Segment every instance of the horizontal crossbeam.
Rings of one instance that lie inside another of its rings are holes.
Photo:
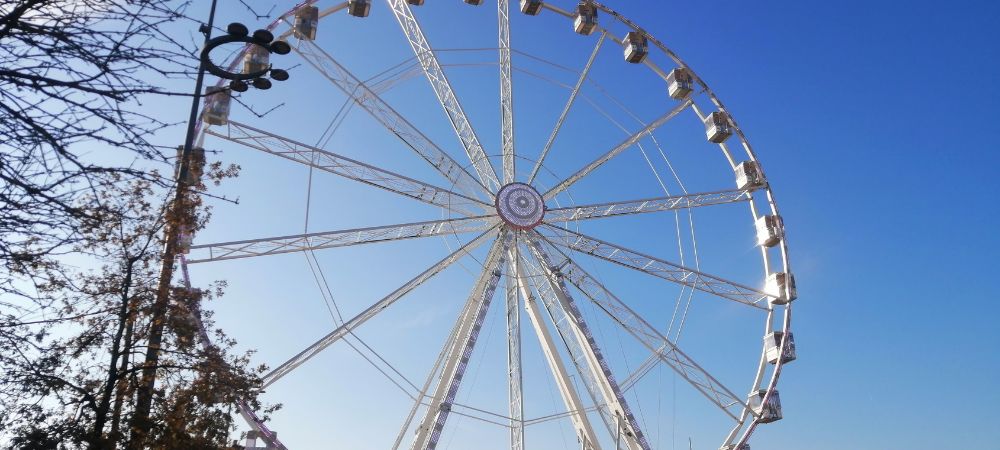
[[[468,216],[480,215],[485,210],[492,210],[491,206],[481,201],[368,164],[241,123],[230,121],[225,133],[212,128],[207,129],[206,133],[261,151],[389,191]]]
[[[689,194],[677,196],[668,196],[628,201],[611,202],[579,206],[550,209],[545,212],[545,222],[563,222],[636,214],[701,207],[739,202],[749,200],[749,193],[745,190],[732,190],[716,192]]]
[[[325,232],[320,232],[295,235],[191,246],[193,256],[189,263],[199,263],[287,253],[350,246],[370,243],[394,241],[435,236],[485,231],[497,223],[496,216],[478,216],[469,218],[438,220]]]
[[[766,304],[771,295],[756,289],[641,253],[595,238],[554,225],[546,225],[535,229],[544,237],[557,245],[602,259],[682,285],[762,310],[767,310]]]

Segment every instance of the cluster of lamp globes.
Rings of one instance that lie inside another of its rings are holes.
[[[218,66],[211,61],[208,55],[212,50],[220,45],[237,42],[241,42],[256,46],[274,54],[285,55],[291,51],[291,47],[287,42],[279,40],[275,41],[272,33],[264,29],[258,29],[251,34],[246,26],[240,23],[230,23],[227,28],[227,34],[211,39],[202,51],[201,60],[206,70],[216,76],[230,80],[229,86],[232,91],[239,92],[246,92],[251,85],[256,89],[266,90],[272,87],[271,80],[264,77],[268,76],[275,81],[284,81],[289,79],[289,75],[286,70],[274,68],[269,64],[259,70],[248,72],[231,72]]]

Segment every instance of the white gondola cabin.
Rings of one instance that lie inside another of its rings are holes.
[[[257,73],[268,70],[270,66],[269,59],[270,53],[269,49],[259,45],[250,45],[244,56],[244,65],[243,70],[245,74]]]
[[[315,6],[305,6],[298,9],[295,14],[294,27],[294,34],[297,38],[311,41],[316,39],[316,33],[319,21],[319,9]]]
[[[766,358],[769,364],[778,364],[779,358],[782,364],[792,361],[796,359],[796,348],[792,332],[786,333],[777,331],[767,334],[764,338],[764,345]],[[783,336],[786,341],[784,351],[781,351],[781,343]]]
[[[267,441],[263,439],[264,435],[260,432],[255,430],[251,430],[247,432],[245,443],[244,450],[276,450],[278,447],[271,446],[266,443]],[[258,445],[257,439],[261,439],[264,446],[260,447]],[[271,431],[271,436],[276,439],[278,433]]]
[[[690,72],[686,68],[680,67],[682,68],[676,68],[669,72],[666,79],[668,86],[668,93],[671,98],[678,99],[684,99],[689,96],[693,89],[693,78]]]
[[[728,114],[722,111],[714,111],[705,118],[704,124],[706,129],[706,136],[709,141],[715,143],[724,143],[732,134],[732,130]]]
[[[778,243],[783,236],[783,222],[780,216],[776,215],[766,215],[756,219],[756,227],[757,243],[759,246],[772,247]]]
[[[738,189],[745,190],[753,190],[762,187],[764,183],[763,177],[757,163],[753,161],[744,161],[739,163],[735,169],[736,184]]]
[[[765,284],[765,292],[773,297],[770,298],[770,303],[777,305],[783,305],[789,303],[797,298],[797,293],[794,276],[786,272],[776,272],[769,275]]]
[[[766,390],[759,390],[749,395],[748,404],[753,411],[760,416],[758,420],[761,423],[770,423],[782,419],[782,412],[779,394],[777,390],[773,390],[767,398],[766,404],[764,401]]]
[[[574,23],[574,28],[575,32],[584,35],[589,35],[593,32],[597,25],[597,8],[592,4],[581,1],[576,8]]]
[[[371,4],[371,0],[348,0],[348,7],[347,9],[349,14],[356,17],[366,17],[369,15]]]
[[[205,149],[198,147],[193,147],[188,157],[188,169],[183,181],[188,185],[192,186],[200,184],[205,164],[206,164]],[[183,158],[183,146],[177,146],[177,156],[175,162],[175,178],[180,178],[180,172],[181,162]]]
[[[202,115],[203,121],[211,125],[226,125],[228,122],[228,117],[230,112],[231,94],[228,89],[215,87],[210,87],[206,89],[206,95],[209,100],[206,105]]]
[[[190,248],[193,242],[193,235],[187,228],[182,226],[178,233],[177,248],[178,253],[182,254],[186,254],[190,253]]]
[[[520,9],[522,13],[529,15],[538,15],[540,12],[543,4],[542,0],[520,0]]]
[[[644,33],[636,31],[628,32],[623,41],[624,45],[624,54],[626,62],[637,64],[642,63],[648,54],[648,40]]]

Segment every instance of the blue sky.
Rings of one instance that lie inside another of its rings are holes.
[[[787,366],[780,383],[785,419],[760,428],[752,443],[755,449],[896,449],[999,448],[989,432],[993,406],[1000,400],[1000,368],[997,295],[988,285],[995,280],[1000,218],[994,199],[999,131],[996,121],[1000,7],[990,2],[746,2],[627,2],[611,5],[672,47],[710,85],[738,120],[760,158],[784,216],[799,292],[793,323],[800,358]],[[338,344],[271,389],[268,399],[286,404],[273,426],[293,448],[385,448],[393,439],[410,401],[350,349]],[[192,267],[195,282],[229,279],[229,295],[214,305],[219,323],[272,367],[331,329],[332,322],[303,256],[294,254]],[[243,166],[243,176],[216,193],[242,199],[240,205],[217,204],[215,221],[196,241],[203,243],[299,233],[305,228],[306,168],[214,139],[206,145]],[[358,334],[419,385],[471,284],[476,263],[472,260],[437,277]],[[318,258],[345,317],[353,315],[444,255],[456,240],[433,239],[318,252]],[[759,345],[760,317],[698,295],[680,344],[743,392],[751,380]],[[722,421],[665,368],[654,372],[637,387],[647,432],[663,448],[718,448]],[[313,145],[345,98],[304,64],[291,68],[292,80],[244,97],[260,109],[285,104],[262,120],[236,108],[234,118]],[[438,210],[319,172],[314,174],[310,232],[441,218]],[[339,14],[321,23],[318,42],[361,76],[371,76],[411,55],[385,4],[376,1],[367,20]],[[694,213],[703,269],[759,285],[760,260],[744,206],[731,205]],[[444,182],[357,108],[325,147],[439,185]],[[476,9],[455,0],[431,0],[416,13],[435,48],[495,47],[495,9],[491,1]],[[690,112],[657,135],[690,191],[730,188],[732,181],[724,160],[701,140],[701,130]],[[581,104],[570,117],[546,165],[552,172],[541,180],[550,186],[626,136],[591,107]],[[573,35],[566,20],[545,11],[539,18],[512,14],[513,47],[579,71],[597,38]],[[521,73],[514,73],[518,149],[525,158],[535,158],[567,96],[567,90]],[[663,195],[637,148],[632,148],[561,200],[578,204]],[[647,69],[626,65],[612,43],[598,57],[592,76],[647,121],[673,106]],[[496,66],[449,67],[450,77],[489,154],[500,153]],[[462,402],[504,412],[502,295],[497,296]],[[653,218],[609,219],[581,225],[582,231],[674,260],[679,259],[673,214]],[[643,299],[632,305],[656,324],[667,324],[679,289],[588,258],[581,262],[624,298]],[[417,77],[384,94],[386,99],[458,160],[466,161],[424,78]],[[539,416],[559,409],[532,335],[524,328],[528,414]],[[504,448],[504,430],[452,418],[451,449],[468,448],[470,438],[481,448]],[[594,315],[616,367],[625,371],[642,361],[641,349]],[[574,448],[566,424],[548,423],[529,430],[528,448]],[[515,53],[514,65],[572,85],[576,76]],[[491,61],[496,52],[440,53],[445,64]],[[219,20],[252,21],[237,3],[224,0]],[[583,90],[613,110],[594,86]],[[639,127],[619,112],[617,116],[631,131]],[[691,242],[684,237],[687,263],[692,263]],[[178,103],[162,106],[186,118]]]

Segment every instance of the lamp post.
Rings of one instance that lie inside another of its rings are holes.
[[[246,43],[252,51],[272,53],[281,55],[289,53],[290,47],[285,41],[274,41],[273,35],[268,30],[257,30],[251,35],[245,25],[234,23],[227,26],[227,34],[213,39],[212,34],[217,4],[217,0],[212,0],[207,24],[202,24],[198,29],[205,37],[203,50],[200,55],[195,86],[184,145],[179,157],[176,183],[170,204],[166,212],[164,245],[156,294],[151,310],[149,340],[142,368],[142,373],[137,391],[135,409],[131,424],[131,435],[128,445],[129,450],[139,450],[144,448],[152,424],[149,418],[155,386],[166,316],[170,300],[170,290],[178,249],[178,238],[181,231],[180,220],[190,214],[186,200],[191,184],[196,184],[199,180],[189,180],[194,141],[205,76],[206,72],[230,80],[229,88],[238,92],[246,92],[249,87],[245,82],[249,80],[254,87],[262,90],[271,88],[271,82],[263,76],[270,74],[275,81],[288,80],[288,71],[273,68],[268,64],[250,72],[244,73],[230,72],[214,64],[210,57],[211,51],[221,45],[238,42]]]

